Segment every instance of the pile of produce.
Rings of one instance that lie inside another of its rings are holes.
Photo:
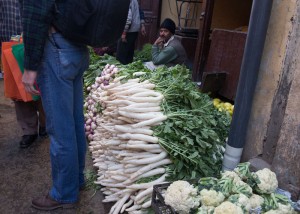
[[[234,109],[234,105],[232,105],[232,104],[228,102],[224,102],[222,101],[218,98],[214,98],[213,101],[213,105],[220,111],[224,111],[228,112],[232,117]]]
[[[120,64],[116,59],[115,57],[105,54],[104,56],[100,56],[96,54],[92,48],[89,49],[90,55],[90,65],[86,72],[84,74],[84,84],[85,94],[87,97],[88,92],[90,89],[90,88],[95,82],[96,77],[98,77],[102,72],[104,68],[107,64],[111,64],[118,65],[119,67]]]
[[[151,61],[152,59],[152,53],[151,55],[152,48],[152,44],[148,43],[144,44],[142,49],[140,50],[136,50],[134,54],[134,61],[140,61],[144,62]]]
[[[292,206],[292,201],[286,195],[277,193],[278,187],[278,182],[275,173],[266,168],[255,172],[250,172],[249,168],[250,164],[247,162],[239,164],[233,171],[226,171],[222,173],[219,179],[212,177],[204,177],[194,184],[181,180],[173,182],[167,189],[165,193],[165,203],[173,208],[178,214],[187,214],[191,213],[200,214],[233,214],[254,213],[277,214],[292,214],[297,213]]]
[[[95,124],[97,125],[92,136],[90,144],[90,149],[93,155],[95,166],[99,168],[97,183],[105,187],[102,190],[106,196],[104,202],[118,202],[111,208],[111,213],[119,213],[125,210],[128,212],[150,207],[151,201],[152,186],[165,181],[166,174],[164,166],[171,163],[171,160],[167,158],[167,153],[159,146],[157,138],[153,136],[153,131],[149,128],[167,118],[160,112],[160,103],[162,99],[162,95],[152,90],[154,85],[146,81],[140,82],[135,78],[124,84],[119,81],[121,79],[116,79],[107,86],[102,85],[99,89],[100,94],[92,92],[91,95],[95,101],[101,104],[105,108],[102,110],[103,116],[96,119]],[[142,179],[158,175],[158,178],[148,183]],[[147,98],[148,103],[141,102]]]
[[[211,100],[208,96],[199,92],[197,86],[191,82],[189,70],[181,66],[176,66],[171,68],[163,67],[153,72],[145,68],[139,60],[126,66],[106,65],[93,84],[88,86],[85,107],[86,131],[89,141],[89,148],[92,154],[94,166],[98,168],[98,178],[96,182],[102,186],[102,191],[106,196],[103,202],[116,202],[109,213],[118,213],[126,211],[130,213],[141,213],[151,205],[151,196],[153,189],[153,185],[169,180],[188,179],[203,176],[216,176],[220,171],[224,149],[225,140],[228,134],[230,122],[230,117],[226,114],[215,109]]]

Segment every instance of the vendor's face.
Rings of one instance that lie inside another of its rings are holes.
[[[161,28],[159,33],[161,38],[163,38],[165,42],[169,40],[172,36],[172,34],[169,30],[165,28]]]

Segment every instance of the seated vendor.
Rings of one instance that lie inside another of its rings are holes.
[[[174,36],[176,27],[175,23],[171,19],[167,18],[162,23],[160,27],[159,36],[152,46],[152,62],[150,62],[146,63],[146,66],[152,70],[156,67],[160,65],[165,65],[169,67],[174,66],[178,64],[185,64],[187,59],[186,53],[184,48],[179,40]]]

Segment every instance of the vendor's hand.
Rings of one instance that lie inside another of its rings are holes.
[[[154,43],[154,45],[162,45],[164,43],[164,39],[162,37],[158,37],[158,38]]]
[[[126,35],[127,34],[122,34],[121,39],[122,42],[127,42]]]
[[[40,92],[34,88],[35,81],[37,76],[37,72],[35,71],[27,70],[25,69],[22,77],[22,81],[24,85],[26,91],[31,94],[34,95],[40,95]]]
[[[142,36],[146,36],[147,33],[146,32],[145,25],[143,24],[142,23],[141,30],[140,29]]]

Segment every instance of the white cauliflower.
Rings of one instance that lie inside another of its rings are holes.
[[[265,214],[281,214],[283,213],[279,213],[281,212],[277,210],[270,210],[264,213]]]
[[[267,214],[297,214],[297,213],[290,204],[285,205],[280,203],[278,203],[278,209],[274,210],[270,210],[264,213]]]
[[[211,206],[203,206],[205,205],[202,206],[198,209],[196,214],[213,214],[214,212],[215,207]]]
[[[232,195],[228,198],[228,202],[229,201],[240,207],[247,213],[248,213],[251,208],[250,201],[248,197],[246,195],[242,194],[234,194],[236,195]]]
[[[264,193],[271,193],[275,191],[278,187],[278,182],[276,176],[276,174],[269,169],[268,168],[264,168],[264,169],[258,171],[254,173],[255,178],[259,180],[257,183],[258,189],[259,192]]]
[[[194,208],[199,207],[200,203],[199,195],[198,197],[197,194],[197,188],[195,188],[190,184],[186,181],[179,180],[172,183],[167,189],[165,195],[165,204],[169,205],[174,208],[174,210],[180,214],[188,214],[190,210],[190,209]]]
[[[210,190],[204,189],[200,191],[200,200],[202,205],[209,206],[213,206],[215,207],[219,205],[224,201],[225,197],[221,192],[218,192],[214,190]]]
[[[234,182],[242,181],[241,180],[241,179],[237,173],[233,171],[226,171],[220,174],[223,175],[220,177],[225,178],[232,178]]]
[[[297,213],[291,205],[292,204],[283,205],[285,204],[279,203],[278,204],[278,209],[281,213],[282,214],[295,214]]]
[[[256,194],[253,194],[249,199],[251,208],[254,209],[261,206],[264,202],[264,201],[263,197],[260,196]]]
[[[243,212],[242,208],[228,201],[226,201],[224,202],[217,207],[215,208],[214,213],[215,214],[243,214]]]
[[[239,194],[240,197],[239,198],[237,202],[237,204],[240,208],[241,207],[248,212],[249,212],[249,211],[251,208],[250,202],[249,198],[245,195],[243,194]]]

